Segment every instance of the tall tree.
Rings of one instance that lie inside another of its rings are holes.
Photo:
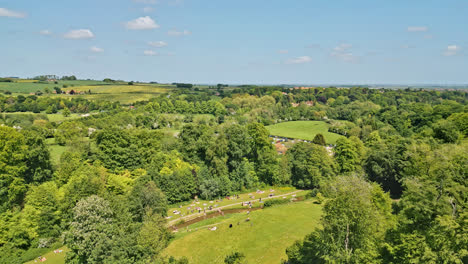
[[[323,228],[317,229],[301,242],[297,242],[287,250],[288,263],[293,264],[320,263],[374,263],[379,255],[379,250],[386,232],[394,224],[390,197],[376,184],[369,184],[363,179],[356,176],[340,176],[326,185],[323,191],[329,199],[323,208],[324,214],[321,221]]]

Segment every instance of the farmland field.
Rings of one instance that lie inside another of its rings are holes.
[[[224,263],[225,256],[236,251],[245,254],[247,263],[264,264],[277,263],[286,258],[285,249],[299,239],[312,232],[318,225],[321,213],[321,206],[308,201],[282,205],[251,212],[248,217],[245,212],[203,221],[188,227],[188,230],[198,227],[196,231],[181,230],[176,234],[175,238],[164,252],[167,255],[178,257],[187,257],[190,263]],[[217,230],[209,231],[208,226],[216,225]],[[249,222],[245,221],[247,217],[251,218]],[[233,224],[233,228],[229,228],[229,224]]]
[[[91,91],[91,93],[96,93],[101,94],[103,93],[108,94],[135,93],[156,94],[163,93],[168,91],[168,86],[143,85],[86,85],[82,86],[70,87],[62,90],[69,91],[69,90],[82,91]]]
[[[22,80],[20,79],[13,82],[0,82],[0,90],[9,91],[15,93],[33,93],[37,91],[41,91],[44,92],[45,88],[48,88],[51,92],[55,86],[61,88],[65,85],[70,86],[77,86],[103,84],[102,81],[75,80],[77,81],[57,81],[57,85],[53,82],[40,82],[40,83],[35,80]]]
[[[325,138],[327,144],[334,144],[339,138],[344,136],[334,133],[328,132],[329,125],[323,121],[293,121],[287,122],[280,123],[266,127],[271,135],[308,140],[313,140],[316,134],[321,133]]]

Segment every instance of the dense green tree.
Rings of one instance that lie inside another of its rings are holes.
[[[14,205],[20,205],[27,190],[25,177],[25,173],[28,169],[25,158],[26,158],[28,146],[27,146],[23,135],[16,131],[15,129],[4,126],[0,126],[0,212],[2,212]]]
[[[341,173],[346,173],[353,172],[361,168],[361,162],[363,158],[362,155],[363,148],[362,143],[358,138],[354,137],[354,141],[351,139],[343,138],[337,139],[336,146],[334,150],[335,154],[334,156],[338,164]]]
[[[312,143],[323,146],[327,145],[326,144],[326,142],[324,137],[323,134],[319,133],[317,134],[316,134],[312,141]]]
[[[460,136],[459,131],[453,122],[448,121],[444,120],[442,120],[433,125],[434,137],[441,140],[446,143],[456,143]]]
[[[415,165],[421,170],[410,170],[418,174],[404,180],[405,190],[401,200],[398,205],[399,213],[399,225],[389,236],[389,243],[384,255],[387,262],[402,263],[421,263],[425,262],[442,263],[464,263],[468,258],[468,238],[464,234],[468,232],[466,204],[468,189],[466,185],[468,160],[466,155],[467,147],[466,143],[460,146],[447,146],[431,151],[419,153],[425,161]]]
[[[157,167],[150,169],[148,173],[152,178],[156,184],[165,194],[170,203],[174,203],[189,200],[197,193],[196,176],[196,167],[182,160],[178,153],[174,152],[169,155],[165,155],[165,161],[163,166],[159,171]]]
[[[380,184],[385,191],[390,191],[392,197],[399,197],[403,190],[402,184],[405,158],[404,154],[406,150],[408,142],[404,139],[396,137],[397,138],[392,138],[386,141],[379,141],[370,148],[366,159],[364,162],[364,169],[369,179]]]
[[[317,229],[302,241],[296,243],[287,250],[288,262],[292,264],[313,263],[375,263],[379,255],[379,249],[386,231],[393,226],[394,221],[391,213],[392,209],[390,197],[376,184],[370,184],[361,178],[354,176],[340,176],[326,185],[324,191],[328,199],[323,209],[324,213],[321,222],[323,229]]]
[[[287,153],[291,175],[291,183],[298,188],[317,188],[323,180],[328,179],[335,175],[335,165],[333,160],[327,152],[324,147],[318,145],[301,142],[299,142],[289,149]]]
[[[157,213],[164,216],[167,214],[167,200],[164,194],[156,185],[152,180],[148,177],[143,176],[138,179],[131,192],[129,196],[129,206],[134,216],[137,221],[142,221],[147,211],[148,212]]]
[[[268,184],[275,184],[279,182],[278,177],[279,166],[278,159],[276,152],[268,136],[269,135],[267,129],[261,124],[257,123],[253,123],[248,125],[248,132],[252,140],[251,161],[255,162],[256,173],[260,180]]]
[[[50,179],[52,172],[52,166],[50,160],[50,153],[44,137],[40,131],[32,130],[26,130],[22,133],[25,137],[25,142],[28,147],[28,149],[25,157],[27,169],[25,172],[26,177],[25,179],[27,183],[36,182],[43,182]]]
[[[98,196],[93,195],[78,202],[73,210],[73,219],[70,225],[70,230],[67,232],[65,240],[71,252],[67,254],[67,263],[104,263],[106,258],[109,256],[113,237],[117,231],[113,229],[113,213],[108,202]]]

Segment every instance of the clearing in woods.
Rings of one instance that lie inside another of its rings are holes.
[[[334,133],[328,132],[329,125],[323,121],[291,121],[289,122],[285,122],[272,125],[266,127],[271,135],[292,138],[307,140],[313,140],[316,134],[321,133],[325,138],[327,144],[335,144],[338,139],[344,136]]]

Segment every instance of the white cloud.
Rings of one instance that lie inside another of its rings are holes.
[[[169,30],[167,34],[171,36],[184,36],[193,34],[188,30],[178,31],[174,29],[173,30]]]
[[[136,19],[125,23],[125,27],[128,29],[135,30],[146,30],[158,28],[160,27],[151,17],[147,16],[143,17],[140,17]]]
[[[39,33],[39,34],[47,36],[50,35],[52,35],[52,32],[49,30],[41,30]]]
[[[290,52],[287,50],[278,50],[278,53],[283,54],[287,54]]]
[[[154,11],[154,8],[149,6],[145,7],[143,9],[144,14],[145,13],[150,13]]]
[[[158,55],[158,53],[152,50],[146,50],[142,53],[144,53],[144,55],[149,56],[154,56]]]
[[[25,13],[13,11],[5,8],[0,8],[0,17],[6,17],[21,18],[25,18],[27,15]]]
[[[336,52],[344,52],[352,48],[352,46],[353,45],[344,43],[342,44],[341,44],[333,49]]]
[[[408,32],[426,32],[428,31],[428,27],[424,26],[409,26],[407,29]]]
[[[92,46],[91,48],[90,46],[90,51],[96,53],[100,53],[104,51],[104,49],[94,46]]]
[[[166,42],[162,41],[152,41],[147,43],[150,44],[148,45],[155,47],[160,48],[164,47],[168,45]]]
[[[359,59],[359,57],[353,54],[350,50],[353,47],[351,46],[353,45],[344,43],[345,44],[341,44],[334,48],[333,49],[331,53],[331,56],[336,58],[345,62],[357,62]]]
[[[443,55],[448,56],[452,56],[457,55],[461,48],[459,46],[455,45],[449,45],[443,53]]]
[[[156,4],[157,2],[157,0],[134,0],[132,1],[136,3],[149,4]]]
[[[307,56],[300,56],[298,57],[292,58],[286,61],[286,64],[299,64],[308,63],[312,61],[311,57]]]
[[[88,29],[79,29],[77,30],[72,30],[68,32],[64,35],[65,38],[70,39],[86,39],[93,38],[94,36],[94,34]]]

